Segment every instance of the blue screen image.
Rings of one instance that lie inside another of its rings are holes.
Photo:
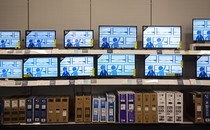
[[[181,36],[181,27],[179,26],[175,27],[162,26],[164,27],[152,26],[144,26],[143,29],[143,47],[146,48],[178,48],[180,46]]]
[[[18,44],[20,41],[20,31],[0,31],[0,48],[18,48]]]
[[[203,19],[194,19],[193,22],[193,41],[210,41],[210,18],[209,20],[205,19],[207,20]]]
[[[13,59],[9,60],[2,60],[1,58],[0,63],[0,78],[22,78],[22,60],[11,60]]]
[[[181,66],[182,59],[182,55],[163,55],[159,54],[161,55],[149,55],[145,60],[145,76],[182,76],[182,64]]]
[[[64,41],[65,39],[65,47],[75,47],[77,48],[82,47],[92,47],[93,41],[93,31],[89,30],[85,31],[80,30],[78,31],[67,31],[63,32],[65,33]]]
[[[133,26],[99,26],[99,43],[101,48],[134,48],[137,40],[137,35],[136,37],[137,31],[137,27]]]
[[[196,69],[197,67],[196,73],[197,71],[196,77],[199,78],[210,78],[210,56],[200,56],[202,57],[198,58],[197,62],[197,66]]]
[[[29,58],[25,60],[24,65],[24,77],[40,77],[38,78],[43,77],[57,77],[58,75],[58,66],[57,62],[58,62],[56,57],[52,57],[48,58]]]
[[[54,31],[27,31],[26,34],[26,47],[29,48],[52,48],[54,47],[54,43],[56,38],[56,32]]]
[[[91,76],[92,74],[92,72],[94,68],[94,60],[93,56],[81,56],[79,57],[66,57],[61,59],[60,66],[60,76],[64,77],[73,76]]]
[[[101,76],[133,76],[134,71],[135,67],[135,55],[131,54],[102,54],[98,59],[98,75]]]

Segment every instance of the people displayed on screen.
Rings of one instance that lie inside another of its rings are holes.
[[[110,48],[110,44],[107,42],[107,38],[105,36],[103,39],[102,37],[102,42],[103,42],[101,46],[103,48]]]
[[[119,48],[119,44],[120,38],[119,39],[115,38],[113,38],[113,45],[112,43],[111,48]]]
[[[67,67],[63,67],[63,71],[62,76],[70,76],[69,72],[67,71]]]
[[[114,65],[113,66],[112,64],[111,69],[110,75],[117,75],[117,70],[119,66],[118,64],[117,67]]]
[[[1,45],[0,43],[1,48],[6,48],[6,46],[7,40],[1,40]]]
[[[205,71],[204,67],[200,67],[200,72],[199,76],[200,78],[204,78],[208,77],[206,72]]]
[[[151,41],[151,37],[149,37],[146,39],[147,45],[146,43],[146,48],[154,48],[154,46],[152,42]]]
[[[204,37],[202,35],[200,30],[198,30],[197,33],[196,41],[203,41],[204,39]]]
[[[35,78],[36,77],[42,77],[42,74],[41,73],[43,68],[39,69],[41,68],[36,68]]]
[[[206,40],[210,40],[210,30],[207,31],[207,35],[205,39]]]
[[[27,68],[26,71],[27,76],[29,77],[33,77],[33,73],[31,72],[31,68]]]
[[[39,48],[42,47],[43,38],[42,40],[40,40],[38,38],[36,46],[37,47]]]
[[[30,38],[28,47],[31,48],[35,47],[35,46],[32,39],[31,40]]]
[[[71,40],[69,38],[67,41],[66,47],[72,47],[73,45]]]
[[[149,65],[151,66],[148,66],[148,70],[149,70],[147,74],[147,76],[155,76],[155,72],[153,70],[153,66]]]
[[[75,44],[74,45],[75,47],[79,47],[80,45],[81,39],[75,39]]]
[[[78,76],[78,74],[79,66],[78,68],[74,67],[72,69],[73,73],[72,71],[71,76]]]
[[[108,73],[105,69],[105,65],[101,65],[100,69],[101,68],[100,76],[108,76]]]
[[[164,40],[164,37],[163,39],[159,38],[157,38],[157,45],[156,43],[155,47],[160,48],[164,47],[163,46],[163,44],[162,44]]]
[[[166,66],[162,67],[164,66],[159,66],[158,69],[157,76],[164,76],[164,72],[166,68]]]
[[[9,69],[5,70],[7,69],[2,69],[2,72],[1,77],[7,77],[7,72],[8,74]]]

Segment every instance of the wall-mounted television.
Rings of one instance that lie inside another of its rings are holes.
[[[196,63],[196,78],[203,79],[209,79],[210,77],[210,56],[204,55],[206,56],[198,56]]]
[[[114,26],[104,25],[100,25],[99,28],[99,47],[104,49],[115,48],[113,49],[122,48],[127,48],[127,49],[131,48],[135,48],[137,43],[137,26]]]
[[[0,30],[0,49],[8,49],[6,48],[11,49],[17,49],[21,47],[20,45],[21,41],[21,32],[18,30]]]
[[[64,30],[64,47],[67,48],[89,48],[93,47],[93,45],[94,31],[92,30]]]
[[[25,35],[26,33],[26,48],[33,49],[31,48],[36,48],[40,49],[45,48],[55,48],[56,46],[56,31],[54,30],[26,30]]]
[[[182,55],[175,55],[177,54],[172,55],[154,54],[146,56],[145,63],[145,76],[148,77],[181,77],[182,75],[183,62],[182,61]]]
[[[68,56],[66,57],[61,57],[60,60],[60,77],[75,77],[86,76],[90,77],[95,75],[94,72],[95,74],[94,67],[94,57],[92,56]]]
[[[22,59],[0,59],[0,79],[18,79],[22,78]]]
[[[56,57],[32,57],[30,58],[25,58],[24,61],[24,77],[27,78],[45,78],[58,77],[58,58]]]
[[[193,41],[196,43],[210,42],[210,17],[209,19],[199,18],[194,18],[196,19],[192,19],[192,23],[193,37]]]
[[[135,55],[133,54],[102,54],[104,55],[100,55],[97,60],[97,67],[98,73],[97,71],[98,76],[104,77],[107,76],[134,76],[135,66]]]
[[[161,49],[175,49],[180,48],[180,44],[182,39],[182,30],[181,26],[143,26],[142,29],[143,47],[143,48],[148,49],[156,48]]]

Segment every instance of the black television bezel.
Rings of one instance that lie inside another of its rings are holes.
[[[96,77],[101,79],[114,78],[134,78],[137,76],[135,75],[114,75],[102,76],[98,75],[99,70],[98,65],[99,62],[98,61],[99,57],[103,55],[134,55],[134,70],[132,71],[136,71],[136,55],[134,54],[100,54],[102,55],[97,55],[96,62],[97,60],[96,70],[95,68],[96,72]]]
[[[90,30],[86,29],[87,30],[64,30],[63,39],[63,44],[65,49],[74,49],[87,48],[94,48],[94,30]],[[66,47],[65,44],[65,37],[66,33],[64,32],[68,31],[68,33],[72,31],[78,31],[79,33],[79,31],[83,32],[88,31],[92,32],[93,36],[92,35],[93,42],[93,46],[87,46],[73,47]]]
[[[98,28],[98,45],[100,49],[112,50],[123,49],[127,49],[125,50],[132,49],[138,49],[136,48],[135,47],[135,43],[134,46],[132,48],[126,47],[112,48],[102,48],[100,45],[100,28],[103,27],[135,27],[136,29],[136,37],[137,47],[138,45],[138,41],[137,43],[138,36],[137,38],[138,34],[137,36],[138,32],[138,27],[134,25],[99,25]]]
[[[20,36],[19,34],[20,47],[20,48],[16,47],[8,47],[4,48],[0,47],[0,49],[21,49],[21,34],[21,30],[0,30],[0,32],[19,32]]]
[[[59,71],[59,66],[58,59],[59,61],[58,56],[53,56],[55,55],[49,56],[45,55],[47,56],[37,55],[29,55],[31,56],[27,56],[23,57],[23,79],[26,80],[26,79],[31,80],[48,80],[52,79],[53,80],[59,77],[58,73]],[[29,59],[30,58],[56,58],[57,60],[57,75],[53,77],[24,77],[24,70],[25,68],[24,63],[25,63],[27,59]]]
[[[171,47],[165,48],[167,47],[160,48],[156,47],[152,48],[148,48],[144,47],[144,31],[145,29],[143,28],[148,27],[180,27],[180,41],[182,41],[182,26],[180,25],[143,25],[142,28],[142,48],[144,49],[151,50],[164,49],[164,50],[167,49],[180,49],[178,45],[178,47],[173,47],[175,48]]]
[[[96,74],[96,69],[95,68],[97,63],[96,62],[96,58],[95,57],[97,56],[93,55],[61,55],[60,54],[58,63],[59,65],[59,69],[58,67],[59,73],[58,71],[59,75],[58,73],[59,79],[86,79],[95,78]],[[93,68],[95,71],[94,72],[94,76],[90,76],[92,75],[88,76],[83,75],[79,76],[61,76],[61,74],[60,74],[62,70],[61,71],[61,66],[60,62],[62,61],[61,58],[66,58],[67,57],[92,57],[93,59]]]
[[[210,20],[210,18],[193,18],[192,21],[192,39],[193,43],[199,43],[197,44],[201,43],[205,43],[208,42],[209,44],[210,40],[207,40],[203,39],[205,40],[201,40],[197,41],[199,40],[194,40],[194,20]],[[209,27],[209,29],[210,29],[210,28]]]
[[[25,48],[30,49],[50,49],[57,48],[57,40],[56,43],[56,47],[32,47],[34,48],[27,47],[27,32],[38,31],[42,32],[47,31],[45,32],[50,31],[54,31],[55,33],[55,39],[53,40],[56,40],[56,30],[25,30]]]
[[[178,79],[183,78],[183,73],[184,75],[183,71],[184,67],[183,66],[184,66],[183,55],[179,54],[151,54],[149,55],[145,55],[144,68],[144,77],[147,79]],[[182,56],[182,60],[183,64],[182,68],[182,72],[180,76],[179,75],[175,76],[177,75],[173,76],[148,76],[145,74],[146,70],[146,58],[151,55],[181,55]]]

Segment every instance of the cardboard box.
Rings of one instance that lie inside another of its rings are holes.
[[[202,93],[203,101],[203,114],[204,122],[206,123],[210,123],[210,93],[208,92],[204,92]]]
[[[50,123],[56,122],[56,117],[55,110],[56,112],[55,105],[55,98],[53,97],[49,97],[47,103],[47,122]]]
[[[99,108],[100,114],[99,112],[100,118],[100,122],[106,122],[107,120],[107,110],[106,101],[106,97],[104,96],[100,96],[99,99],[100,100],[99,103],[100,110]]]
[[[11,123],[11,113],[12,109],[11,104],[11,100],[8,98],[3,99],[4,101],[4,107],[3,112],[4,110],[3,115],[3,121],[4,125],[6,123]]]
[[[179,92],[175,92],[175,123],[183,123],[183,93]]]
[[[41,109],[41,104],[40,97],[35,97],[34,100],[34,108],[33,113],[34,111],[34,116],[32,117],[34,117],[33,121],[35,122],[33,123],[40,123],[40,119]]]
[[[93,96],[93,97],[92,101],[93,99],[92,104],[92,122],[99,122],[99,112],[100,108],[99,101],[99,97],[97,96]]]
[[[66,123],[70,122],[69,121],[69,97],[64,96],[66,97],[61,97],[61,109],[60,107],[61,113],[61,122]]]
[[[115,123],[116,121],[116,98],[114,94],[108,94],[107,92],[106,96],[107,100],[107,123]]]
[[[87,95],[83,97],[84,101],[84,113],[83,111],[84,115],[83,114],[84,117],[84,122],[91,122],[91,104],[92,106],[91,101],[92,101],[91,96],[87,96]]]
[[[22,123],[26,123],[26,98],[19,98],[19,122]]]
[[[117,92],[118,94],[118,119],[120,123],[126,123],[127,121],[127,102],[126,104],[127,100],[127,95],[125,91],[119,91]]]
[[[166,123],[174,123],[175,122],[174,119],[174,113],[175,115],[174,110],[175,110],[174,107],[174,98],[175,100],[174,96],[174,92],[168,91],[170,92],[166,92]]]
[[[138,123],[143,123],[143,111],[142,113],[143,109],[142,111],[143,103],[143,94],[139,92],[135,93],[135,122]]]
[[[150,120],[151,112],[150,97],[150,93],[148,92],[144,92],[143,95],[143,123],[151,123]]]
[[[151,110],[150,108],[151,112],[151,115],[150,118],[151,116],[150,121],[152,123],[158,123],[158,119],[157,114],[158,116],[157,111],[157,94],[153,92],[151,93],[150,94],[150,98]]]
[[[40,97],[40,104],[41,102],[40,107],[41,111],[40,118],[40,122],[42,123],[46,123],[47,121],[47,97]]]
[[[158,123],[165,123],[166,121],[166,94],[165,93],[167,92],[161,91],[155,91],[157,94],[157,108],[158,114],[157,112],[158,116]]]
[[[61,104],[61,99],[62,101],[61,97],[55,97],[55,101],[54,105],[55,109],[55,122],[58,122],[56,123],[62,122],[62,116],[61,107],[62,109]]]
[[[32,116],[34,116],[33,112],[34,114],[33,109],[34,111],[34,97],[27,97],[26,100],[26,123],[33,123],[33,121],[34,117]]]
[[[200,92],[195,92],[195,123],[203,123],[204,122],[203,119],[203,104],[202,93]]]
[[[135,93],[132,91],[128,91],[127,94],[127,123],[135,123]]]
[[[85,121],[83,119],[83,112],[84,110],[83,111],[84,107],[83,104],[84,106],[84,99],[83,101],[84,97],[82,96],[76,96],[75,99],[75,122],[77,123]]]

